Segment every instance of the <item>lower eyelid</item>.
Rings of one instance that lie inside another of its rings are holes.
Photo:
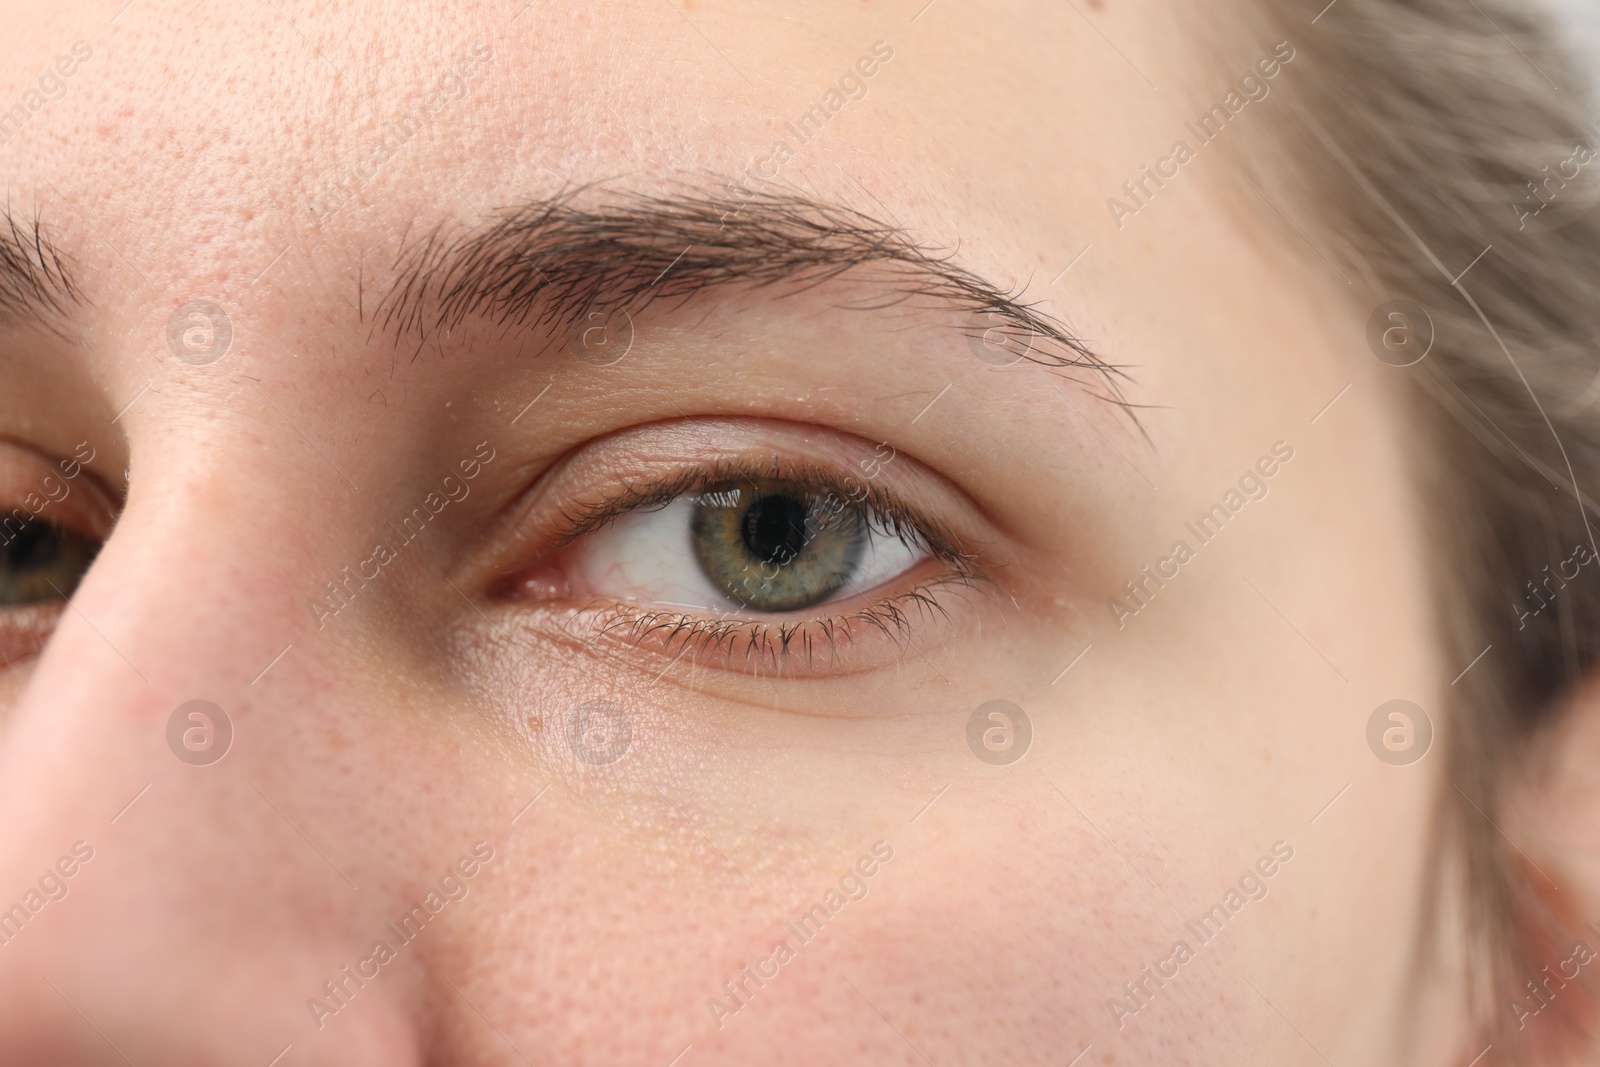
[[[26,605],[13,608],[0,608],[0,672],[33,657],[42,651],[65,609],[65,601]]]
[[[781,616],[714,616],[676,611],[652,605],[602,602],[582,610],[597,633],[630,649],[650,653],[654,662],[647,670],[653,677],[677,665],[689,670],[706,666],[730,669],[738,673],[791,673],[838,674],[870,669],[903,655],[914,630],[934,622],[951,622],[951,612],[944,606],[944,593],[975,586],[967,577],[946,574],[928,579],[894,595],[848,598],[860,602],[838,611],[847,601],[831,602],[784,622]]]

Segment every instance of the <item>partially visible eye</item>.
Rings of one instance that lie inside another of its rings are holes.
[[[97,541],[51,521],[34,518],[18,530],[0,524],[0,609],[27,605],[70,596],[84,577],[100,548]]]
[[[660,508],[631,511],[574,547],[572,578],[597,596],[707,610],[746,609],[764,614],[801,611],[846,596],[864,594],[910,570],[930,555],[908,532],[837,490],[793,480],[753,479],[715,484],[697,493],[681,495]]]

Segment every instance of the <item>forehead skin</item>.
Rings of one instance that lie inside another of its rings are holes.
[[[0,1060],[75,1063],[282,1063],[1062,1063],[1093,1045],[1086,1063],[1387,1062],[1421,1027],[1405,997],[1436,759],[1401,771],[1373,760],[1363,733],[1373,707],[1400,696],[1432,707],[1452,670],[1434,660],[1398,416],[1338,278],[1229,195],[1223,157],[1209,148],[1119,230],[1105,204],[1225,89],[1170,10],[1154,5],[922,4],[158,3],[0,6],[0,105],[11,106],[79,39],[93,54],[0,150],[13,213],[38,216],[72,262],[85,301],[60,331],[0,335],[0,435],[56,456],[93,440],[96,475],[128,498],[117,528],[43,655],[3,672],[8,719],[0,761],[0,904],[10,904],[75,840],[96,848],[70,892],[0,951]],[[892,444],[974,502],[1011,566],[969,617],[893,667],[842,682],[738,684],[709,671],[666,674],[657,688],[483,599],[487,530],[553,458],[600,435],[666,419],[738,415],[817,425]],[[1138,423],[1093,397],[1101,380],[983,364],[959,335],[840,304],[859,296],[844,279],[810,296],[723,295],[643,320],[637,356],[604,369],[484,327],[399,341],[372,320],[406,247],[437,227],[464,233],[498,210],[593,182],[618,193],[667,194],[741,172],[881,40],[894,53],[779,174],[784,189],[891,221],[1074,326],[1108,362],[1128,367]],[[364,603],[323,632],[305,604],[483,439],[497,455],[472,497]],[[481,838],[496,849],[470,890],[319,1029],[306,1005]],[[1120,629],[1105,607],[1279,440],[1295,450],[1269,491]],[[706,1007],[881,839],[894,851],[858,900],[721,1027]],[[1122,1025],[1109,1007],[1279,840],[1294,850],[1269,887]],[[626,691],[636,736],[628,759],[599,770],[555,757],[566,708]],[[198,697],[227,707],[239,734],[227,760],[204,770],[175,764],[163,733],[172,708]],[[1005,769],[974,761],[963,737],[970,710],[998,696],[1028,708],[1037,735],[1027,759]],[[421,130],[334,203],[330,192],[477,41],[491,52]],[[234,347],[204,368],[174,360],[164,334],[175,307],[202,298],[227,310]]]

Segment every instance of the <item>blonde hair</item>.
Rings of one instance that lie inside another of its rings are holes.
[[[1580,679],[1600,653],[1600,560],[1563,585],[1548,585],[1551,569],[1596,551],[1595,503],[1600,494],[1600,221],[1594,212],[1597,131],[1586,118],[1586,86],[1564,54],[1543,11],[1511,0],[1336,0],[1332,6],[1261,0],[1253,12],[1260,38],[1219,44],[1236,70],[1263,41],[1290,40],[1298,58],[1274,88],[1285,97],[1234,146],[1238,161],[1307,231],[1375,310],[1397,297],[1423,305],[1434,337],[1426,359],[1392,372],[1405,377],[1424,450],[1415,467],[1437,553],[1433,575],[1445,663],[1465,665],[1490,649],[1449,691],[1441,753],[1446,762],[1429,891],[1435,902],[1456,891],[1466,910],[1439,909],[1460,931],[1431,929],[1428,946],[1445,933],[1465,940],[1469,961],[1468,1026],[1503,1053],[1533,1052],[1508,1005],[1557,945],[1568,949],[1580,935],[1572,902],[1557,898],[1525,853],[1502,834],[1510,785]],[[1563,994],[1564,1050],[1595,1049],[1583,1020],[1593,989]],[[1549,1055],[1554,1024],[1541,1019],[1540,1055]]]

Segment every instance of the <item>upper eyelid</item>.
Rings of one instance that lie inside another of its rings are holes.
[[[85,442],[68,455],[53,455],[31,445],[0,436],[0,453],[9,448],[21,454],[32,471],[14,481],[0,476],[0,533],[15,529],[14,516],[30,516],[27,498],[38,497],[45,505],[32,514],[29,521],[54,524],[100,540],[108,539],[121,511],[122,501],[90,466],[96,457],[92,446],[87,457],[81,455]]]
[[[624,514],[665,505],[692,492],[714,484],[762,479],[787,481],[802,485],[842,489],[843,476],[814,464],[777,465],[766,471],[724,463],[690,468],[654,483],[631,487],[595,503],[578,505],[582,513],[575,516],[562,512],[571,524],[557,539],[551,551],[597,531]],[[872,484],[870,478],[863,496],[855,501],[875,518],[891,520],[891,531],[903,536],[907,528],[940,560],[965,570],[979,554],[965,549],[944,522],[899,499],[889,488]]]

